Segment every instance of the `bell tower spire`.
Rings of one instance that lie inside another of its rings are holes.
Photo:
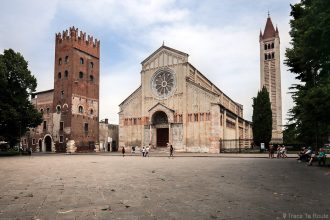
[[[263,33],[260,31],[259,37],[260,49],[260,89],[265,86],[268,91],[271,104],[272,114],[272,140],[278,143],[282,141],[283,136],[282,131],[282,108],[281,85],[280,55],[280,39],[279,34],[278,27],[275,29],[268,10],[268,15]]]

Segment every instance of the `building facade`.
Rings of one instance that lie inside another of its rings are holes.
[[[100,120],[99,127],[99,151],[109,152],[118,151],[118,125],[108,123],[108,119],[106,119],[101,121]]]
[[[272,116],[272,140],[278,142],[282,142],[283,137],[282,128],[282,107],[281,84],[280,55],[280,40],[278,28],[275,29],[272,22],[268,14],[268,16],[263,34],[260,30],[259,40],[260,44],[260,88],[265,86],[269,92],[269,96],[271,104]]]
[[[43,114],[43,123],[35,129],[31,129],[28,133],[29,138],[32,148],[37,151],[43,151],[62,152],[66,151],[66,143],[69,141],[74,141],[77,151],[93,151],[95,146],[99,141],[99,70],[100,48],[100,42],[91,36],[86,37],[86,34],[73,27],[61,33],[56,34],[55,41],[54,83],[54,89],[33,94],[31,100],[39,111]]]
[[[205,152],[218,153],[220,150],[220,141],[223,139],[252,139],[252,130],[251,123],[243,119],[243,106],[234,101],[225,94],[211,82],[199,71],[194,66],[188,62],[188,54],[163,45],[142,62],[141,79],[141,85],[128,97],[119,105],[120,109],[119,116],[119,147],[144,146],[151,144],[153,148],[159,148],[166,147],[167,143],[172,144],[176,151],[191,152]],[[250,142],[242,142],[241,144],[245,146],[250,146]]]

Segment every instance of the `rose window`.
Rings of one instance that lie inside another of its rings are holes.
[[[175,84],[175,77],[173,73],[168,70],[160,70],[162,71],[157,71],[154,75],[152,79],[152,89],[155,94],[159,97],[161,98],[165,98],[169,96],[173,93]]]

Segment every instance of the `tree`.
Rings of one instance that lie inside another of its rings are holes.
[[[263,87],[261,91],[258,92],[257,97],[253,97],[253,114],[252,119],[253,123],[252,127],[253,131],[253,137],[254,143],[258,146],[260,146],[260,143],[264,143],[267,147],[270,141],[271,141],[272,133],[272,114],[270,101],[269,97],[269,93],[265,87]]]
[[[31,73],[28,69],[28,63],[20,53],[17,53],[11,49],[4,50],[4,54],[0,54],[0,137],[10,143],[11,146],[15,145],[19,140],[20,136],[26,132],[29,128],[38,126],[42,121],[42,116],[35,108],[29,100],[31,93],[35,91],[37,84],[36,78]]]
[[[291,16],[294,18],[290,21],[291,29],[290,34],[292,39],[291,44],[292,47],[286,49],[286,58],[285,63],[300,82],[299,84],[292,85],[292,95],[294,103],[294,107],[290,111],[290,118],[289,123],[291,132],[294,132],[298,140],[307,144],[311,144],[318,147],[326,142],[330,133],[330,63],[330,1],[326,0],[302,0],[301,2],[291,6]]]

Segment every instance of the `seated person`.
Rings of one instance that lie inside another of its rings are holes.
[[[320,166],[322,162],[323,166],[325,166],[326,158],[326,154],[323,148],[320,148],[319,154],[317,156],[318,163]]]
[[[308,163],[309,166],[311,166],[313,161],[317,160],[319,163],[320,166],[322,161],[323,165],[325,165],[326,157],[326,155],[324,149],[320,148],[319,151],[320,152],[318,152],[310,158],[309,162]]]

